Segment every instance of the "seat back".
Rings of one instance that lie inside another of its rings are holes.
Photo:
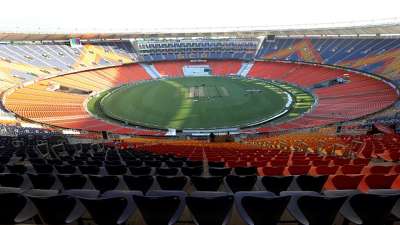
[[[367,184],[369,188],[374,189],[390,189],[392,185],[396,179],[398,175],[387,175],[371,174],[373,175],[368,175],[365,179],[365,183]]]
[[[132,176],[126,175],[122,177],[127,186],[130,190],[138,190],[142,192],[143,193],[145,193],[150,189],[154,182],[154,180],[153,176],[146,175],[140,176]]]
[[[339,168],[339,166],[328,166],[322,165],[324,166],[320,166],[316,167],[316,173],[319,175],[331,175],[336,174],[336,173]]]
[[[288,167],[288,170],[291,175],[304,175],[308,174],[309,170],[310,170],[311,166],[305,165],[299,165],[297,166],[292,166]]]
[[[77,174],[73,174],[69,175],[65,174],[60,174],[59,173],[58,178],[62,185],[64,189],[64,190],[73,189],[83,189],[87,182],[87,178],[83,175]]]
[[[81,165],[80,167],[79,165],[79,170],[80,170],[82,174],[95,175],[99,174],[100,168],[98,166],[94,165]]]
[[[90,175],[89,178],[94,187],[102,193],[106,191],[113,190],[118,186],[119,182],[119,177],[110,175],[108,176]]]
[[[80,200],[86,208],[91,216],[95,223],[101,225],[105,225],[116,224],[128,205],[128,200],[124,197],[112,197],[110,198],[102,198],[94,199],[84,198],[80,198]]]
[[[229,168],[211,168],[210,166],[209,170],[209,174],[213,176],[223,176],[223,177],[228,175],[231,174],[231,170],[233,169]]]
[[[199,191],[217,191],[221,185],[222,181],[223,181],[223,177],[213,176],[215,177],[206,177],[198,176],[194,176],[190,178],[191,182],[198,192]]]
[[[349,200],[350,205],[354,211],[360,218],[363,225],[370,225],[385,224],[387,219],[389,216],[394,205],[400,197],[399,195],[382,195],[368,194],[360,193],[362,194],[357,194],[351,197]]]
[[[297,201],[298,206],[301,211],[305,217],[308,221],[310,225],[319,225],[321,224],[328,225],[332,225],[340,209],[348,197],[329,197],[305,196],[301,196]]]
[[[14,187],[16,188],[21,187],[24,181],[24,177],[22,175],[18,174],[11,173],[9,174],[0,174],[0,185],[4,187]]]
[[[28,174],[28,176],[32,184],[33,188],[38,189],[51,189],[55,183],[56,181],[56,179],[54,175],[50,174]]]
[[[257,168],[255,167],[238,167],[234,168],[234,171],[236,175],[244,176],[247,175],[256,175],[257,173]]]
[[[1,194],[0,195],[0,204],[1,208],[0,213],[0,224],[15,224],[16,222],[15,220],[18,215],[24,208],[27,203],[27,199],[22,195],[17,193],[3,193]],[[29,219],[31,218],[26,218]],[[24,221],[19,221],[22,222]]]
[[[161,189],[166,190],[182,190],[186,185],[188,180],[187,177],[183,176],[156,176],[156,179]]]
[[[296,178],[296,182],[301,190],[304,191],[308,191],[321,192],[322,189],[324,185],[328,178],[329,177],[325,175],[319,176],[313,176],[301,175]]]
[[[257,180],[257,176],[243,176],[229,175],[225,177],[225,182],[233,193],[235,193],[239,191],[251,191],[254,187]]]
[[[74,222],[67,219],[75,207],[78,201],[73,197],[68,195],[56,195],[58,196],[44,197],[29,197],[30,199],[38,210],[40,217],[45,224],[64,224]],[[80,215],[77,216],[76,219],[80,217],[85,211],[81,210]]]
[[[183,167],[182,166],[181,171],[183,175],[191,177],[192,176],[201,176],[203,172],[203,167]]]
[[[174,218],[175,214],[179,207],[181,202],[180,198],[177,196],[133,196],[134,200],[138,207],[147,225],[169,225],[171,220]]]
[[[106,165],[105,168],[108,174],[111,175],[121,175],[126,174],[127,170],[126,166],[122,165]]]
[[[190,196],[186,197],[186,202],[188,207],[192,214],[194,219],[198,225],[221,225],[226,224],[229,219],[229,214],[232,208],[234,199],[232,195],[216,196],[207,196],[207,193],[202,196]]]
[[[162,167],[164,168],[156,168],[156,173],[157,175],[166,176],[174,176],[178,174],[179,170],[179,169],[174,167],[168,168]]]
[[[286,168],[282,166],[280,167],[264,167],[263,170],[263,174],[266,176],[282,176],[285,169]]]
[[[357,189],[360,183],[364,176],[362,175],[336,175],[331,179],[332,183],[337,190],[356,189]]]
[[[294,177],[292,176],[265,176],[261,178],[261,182],[266,190],[272,192],[278,196],[281,191],[285,191],[288,189],[292,182]]]
[[[249,195],[247,196],[243,196],[237,204],[242,206],[245,213],[246,214],[240,213],[242,218],[249,224],[259,224],[274,225],[278,223],[288,204],[290,200],[290,196],[277,197],[275,196],[264,196],[266,197],[258,196],[253,196]]]
[[[130,171],[132,175],[150,175],[152,171],[152,168],[150,167],[144,166],[140,166],[142,167],[129,167],[129,171]]]

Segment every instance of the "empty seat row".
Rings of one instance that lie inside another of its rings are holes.
[[[11,187],[29,189],[29,188],[40,189],[57,189],[64,190],[71,189],[94,188],[102,192],[115,189],[122,190],[139,190],[144,193],[151,189],[174,190],[181,190],[216,191],[223,189],[233,192],[259,190],[267,190],[277,194],[283,191],[292,190],[312,191],[319,192],[325,189],[355,189],[363,190],[370,189],[388,189],[392,188],[398,175],[354,175],[314,176],[301,175],[299,176],[270,176],[258,177],[254,175],[246,176],[229,175],[225,177],[219,176],[194,176],[190,177],[184,176],[151,176],[147,175],[139,176],[126,175],[122,176],[106,175],[107,176],[93,175],[69,174],[60,174],[56,176],[51,174],[30,174],[26,175],[12,174],[0,174],[0,185],[4,187]]]
[[[195,224],[200,225],[221,225],[228,224],[235,209],[245,224],[260,225],[264,224],[273,225],[283,222],[296,222],[300,224],[321,225],[319,224],[329,225],[334,224],[336,218],[339,214],[346,222],[369,225],[387,224],[390,218],[399,219],[400,208],[397,203],[400,197],[400,192],[391,190],[372,190],[368,193],[360,193],[356,191],[334,191],[319,193],[307,191],[299,192],[286,191],[276,195],[268,191],[254,192],[238,192],[234,194],[223,192],[195,192],[189,195],[181,191],[152,191],[144,195],[139,191],[110,191],[102,193],[95,190],[69,190],[64,192],[37,190],[22,191],[18,189],[0,190],[0,206],[3,211],[0,215],[0,224],[14,224],[32,220],[37,214],[43,224],[67,224],[77,221],[82,220],[86,211],[95,224],[104,225],[124,224],[130,221],[137,210],[147,225],[170,225],[179,223],[187,207]],[[286,221],[281,220],[287,218],[284,214],[288,210],[291,220]]]

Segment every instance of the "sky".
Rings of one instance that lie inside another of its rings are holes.
[[[130,31],[149,31],[166,30],[173,28],[191,29],[196,28],[209,28],[218,29],[222,27],[271,27],[282,25],[297,27],[301,24],[324,24],[339,23],[355,21],[361,23],[371,23],[368,21],[395,20],[400,21],[400,0],[274,0],[145,0],[114,0],[110,1],[98,0],[69,0],[65,1],[55,0],[1,0],[0,31],[35,31],[39,32],[52,31],[66,31],[70,32],[91,31],[105,32]]]

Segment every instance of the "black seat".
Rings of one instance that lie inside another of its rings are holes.
[[[58,196],[44,197],[37,197],[29,196],[30,199],[34,204],[38,210],[41,220],[46,224],[52,224],[56,225],[63,224],[68,224],[73,222],[82,216],[83,213],[85,212],[84,209],[74,210],[77,206],[78,202],[74,197],[67,195],[56,195]],[[74,215],[72,215],[73,210],[74,211]]]
[[[267,190],[277,195],[282,191],[286,191],[292,182],[294,177],[292,176],[265,176],[261,178],[261,182],[265,188]]]
[[[51,189],[55,183],[56,182],[56,178],[54,175],[44,173],[46,174],[28,174],[28,176],[31,182],[34,189]]]
[[[86,183],[87,183],[87,179],[84,175],[76,174],[59,174],[58,177],[64,189],[64,190],[73,189],[83,189]]]
[[[26,173],[27,169],[27,167],[26,166],[21,164],[16,164],[18,165],[7,165],[7,169],[8,169],[10,173],[15,173],[22,174]]]
[[[146,162],[145,160],[145,165],[149,167],[161,167],[162,163],[162,161],[156,160],[147,160]]]
[[[110,198],[102,198],[94,199],[84,198],[80,198],[80,200],[86,208],[91,216],[95,223],[99,225],[113,225],[122,224],[118,221],[128,206],[128,199],[124,197],[114,197]]]
[[[5,169],[5,166],[0,164],[0,173],[3,173]]]
[[[89,178],[96,190],[98,190],[102,193],[111,190],[113,190],[118,186],[119,182],[119,178],[116,176],[110,175],[106,176],[94,175],[89,175]]]
[[[92,175],[96,175],[99,174],[100,170],[100,168],[98,166],[94,165],[81,165],[80,167],[79,165],[79,170],[80,170],[82,174]]]
[[[329,177],[325,175],[319,176],[315,176],[301,175],[296,178],[296,181],[298,185],[302,191],[308,191],[321,192],[322,188],[323,190],[324,185],[328,178]]]
[[[196,224],[201,225],[220,225],[227,224],[234,200],[233,196],[226,193],[218,192],[195,192],[190,196],[186,197],[186,202]]]
[[[257,173],[257,168],[255,167],[238,167],[234,168],[234,171],[236,175],[244,176],[249,175],[256,175]]]
[[[220,187],[223,180],[223,177],[217,177],[213,176],[207,177],[198,176],[194,176],[190,178],[191,182],[196,189],[196,190],[201,191],[217,191]]]
[[[183,167],[182,166],[181,171],[183,175],[191,177],[192,176],[201,176],[203,172],[203,167]]]
[[[133,196],[134,200],[138,207],[140,211],[143,218],[147,225],[165,225],[176,224],[172,221],[177,220],[173,218],[178,216],[176,214],[179,208],[181,203],[181,199],[177,196]]]
[[[87,165],[91,165],[99,167],[103,166],[103,161],[101,160],[88,160],[90,161],[86,161]]]
[[[166,165],[169,167],[177,167],[179,168],[183,166],[184,162],[182,161],[165,161]]]
[[[217,162],[209,161],[208,164],[209,167],[219,168],[223,168],[225,166],[225,162]]]
[[[55,165],[55,168],[59,174],[72,174],[76,172],[76,167],[71,165]]]
[[[33,164],[33,168],[35,169],[36,173],[52,173],[54,169],[54,167],[52,165],[48,164]]]
[[[0,185],[4,187],[13,187],[18,188],[22,185],[24,181],[24,177],[22,175],[13,173],[8,173],[10,174],[0,174]]]
[[[17,218],[18,214],[19,215],[26,205],[28,200],[22,195],[17,193],[4,193],[0,194],[0,224],[15,224],[23,222],[26,220],[30,219],[30,216],[23,218]],[[33,216],[34,214],[30,215]]]
[[[157,181],[159,185],[162,190],[182,190],[185,186],[187,182],[187,177],[183,176],[156,176]]]
[[[253,188],[257,180],[257,176],[243,176],[229,175],[225,177],[225,181],[226,183],[233,193],[235,193],[239,191],[251,191]]]
[[[105,168],[108,174],[111,175],[122,175],[126,174],[127,170],[126,166],[122,165],[106,165]]]
[[[152,168],[151,167],[143,166],[141,167],[129,167],[129,170],[132,175],[150,175],[152,171]]]
[[[285,211],[290,200],[291,196],[283,196],[279,197],[270,192],[264,192],[252,191],[250,192],[239,192],[235,193],[235,199],[237,208],[239,213],[241,217],[247,224],[260,225],[275,225],[279,223],[280,219]]]
[[[349,198],[349,205],[356,215],[356,216],[351,215],[348,208],[344,207],[341,211],[341,214],[349,221],[358,224],[368,225],[387,224],[388,220],[390,217],[391,211],[394,206],[398,200],[400,196],[398,195],[385,195],[367,194],[361,193],[363,194],[357,194]]]
[[[67,161],[68,165],[76,166],[80,166],[85,165],[85,162],[81,160],[69,160]]]
[[[46,160],[48,164],[55,166],[56,165],[62,165],[63,163],[63,161],[58,159],[49,159],[47,160]]]
[[[139,167],[143,165],[143,161],[139,160],[125,160],[125,162],[126,166],[130,167],[131,166],[135,167]]]
[[[141,193],[145,193],[150,189],[154,182],[154,180],[153,176],[146,175],[140,176],[132,176],[126,175],[122,177],[124,178],[123,179],[127,186],[128,186],[129,190],[138,190],[143,192]]]
[[[318,225],[324,224],[328,225],[332,225],[340,209],[348,197],[335,197],[313,196],[302,196],[298,198],[296,206],[303,215],[298,216],[298,210],[293,210],[292,208],[288,208],[291,213],[301,224]]]
[[[229,175],[230,173],[231,175],[231,170],[233,169],[229,168],[211,168],[210,166],[209,170],[209,174],[213,176],[222,176],[224,177]]]
[[[119,160],[108,160],[104,161],[105,166],[106,165],[115,166],[122,165],[122,162]]]
[[[187,161],[186,162],[186,166],[189,167],[203,167],[203,161],[193,161],[189,160]]]
[[[32,163],[30,164],[46,164],[47,163],[45,159],[39,158],[31,158],[28,160]]]
[[[157,175],[166,176],[174,176],[178,174],[179,170],[178,168],[156,168],[156,173]]]

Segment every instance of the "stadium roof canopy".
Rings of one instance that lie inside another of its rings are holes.
[[[67,40],[73,38],[79,38],[84,40],[97,39],[146,39],[169,38],[211,37],[236,37],[240,38],[259,37],[270,35],[283,36],[374,36],[379,35],[386,36],[400,36],[400,21],[394,21],[376,22],[378,23],[371,22],[367,24],[358,25],[353,23],[343,24],[322,24],[296,25],[280,27],[239,27],[217,28],[204,28],[182,29],[146,30],[140,30],[132,31],[126,30],[117,32],[97,31],[88,31],[68,32],[60,30],[53,31],[41,30],[39,27],[35,33],[31,31],[27,32],[16,29],[14,30],[0,31],[0,41],[48,41]]]

